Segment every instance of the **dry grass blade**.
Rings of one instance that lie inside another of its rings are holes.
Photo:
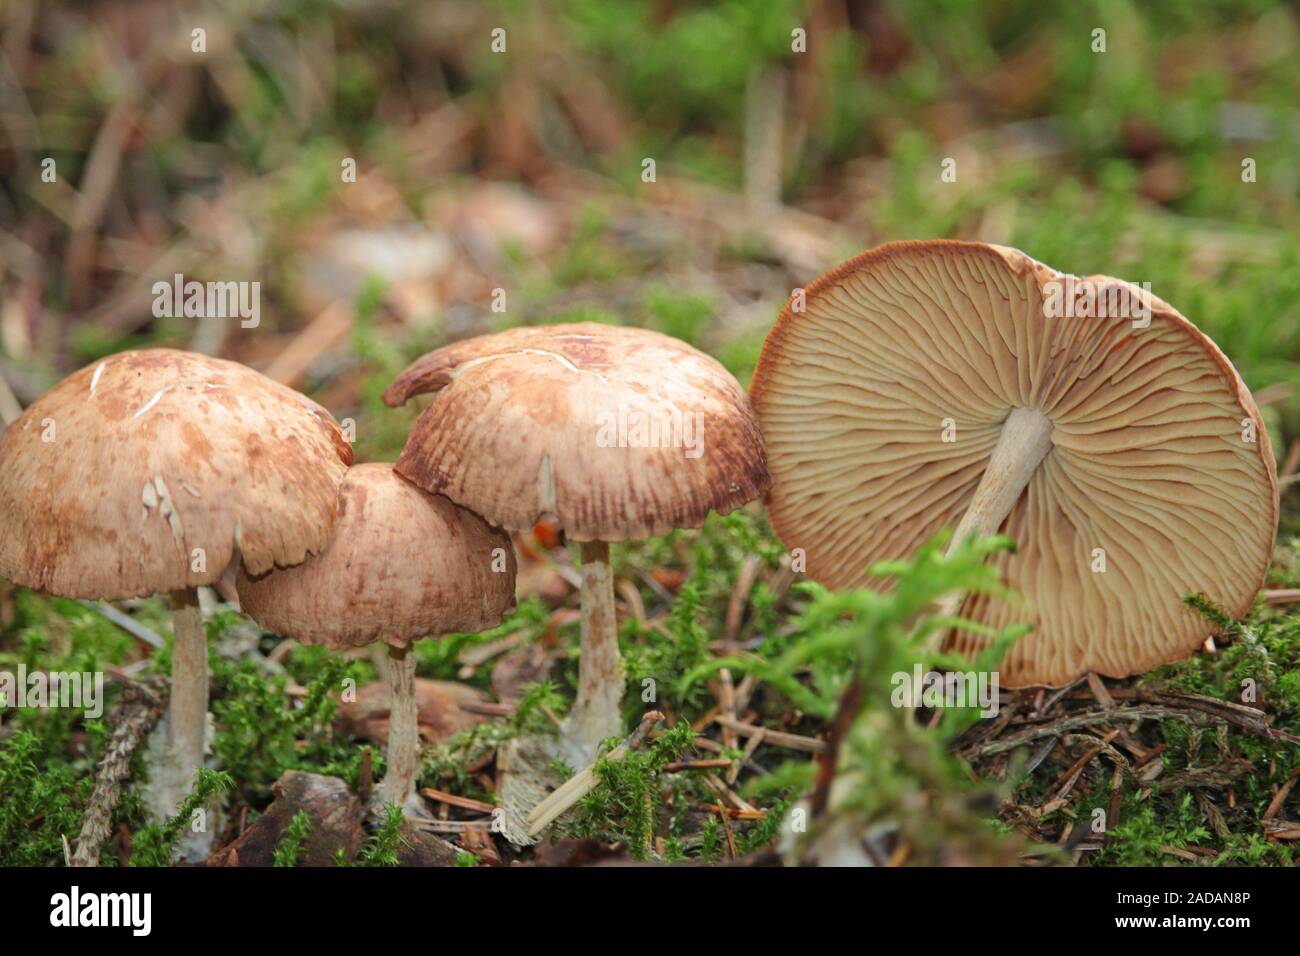
[[[100,850],[109,837],[112,817],[121,800],[123,785],[129,780],[131,759],[143,739],[159,718],[166,703],[166,691],[152,688],[142,684],[132,684],[127,687],[123,702],[115,717],[116,725],[97,769],[94,787],[87,805],[75,851],[70,855],[69,866],[93,867],[98,865]]]

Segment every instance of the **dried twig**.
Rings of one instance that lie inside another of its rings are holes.
[[[165,641],[152,630],[106,602],[83,600],[77,601],[83,606],[100,614],[138,639],[152,647],[160,649],[165,647]]]
[[[814,818],[822,816],[829,804],[831,788],[838,770],[839,750],[843,741],[847,736],[861,703],[864,690],[860,676],[855,673],[841,697],[832,723],[828,742],[818,756],[812,793],[809,798],[810,816]]]
[[[1114,708],[1114,701],[1101,680],[1095,673],[1089,672],[1086,676],[1086,680],[1088,684],[1090,691],[1097,702],[1104,710],[1109,710]]]
[[[1189,694],[1161,695],[1143,693],[1142,697],[1151,701],[1116,707],[1110,710],[1097,710],[1071,714],[1033,726],[1005,737],[962,748],[961,753],[969,759],[989,756],[1011,750],[1037,739],[1059,735],[1068,730],[1099,724],[1125,723],[1142,720],[1178,719],[1195,726],[1208,727],[1223,722],[1262,736],[1300,745],[1300,738],[1268,725],[1269,716],[1262,711],[1231,703]]]
[[[724,643],[734,643],[739,633],[743,617],[760,564],[760,559],[755,555],[750,555],[743,562],[738,573],[736,582],[730,597],[725,619]]]
[[[765,743],[807,753],[820,754],[826,749],[826,742],[815,738],[778,731],[719,715],[714,715],[713,720],[720,725],[728,726],[737,731],[741,736],[748,737],[763,732]]]
[[[705,785],[717,795],[724,798],[739,810],[747,812],[758,812],[758,808],[747,802],[723,783],[721,779],[711,774],[702,778]]]
[[[740,758],[733,763],[726,776],[726,781],[730,786],[735,784],[742,769],[750,760],[757,749],[766,738],[767,730],[760,730],[760,732],[750,736]]]
[[[127,684],[122,701],[114,716],[116,725],[96,772],[94,787],[87,805],[76,849],[71,858],[71,866],[88,867],[98,866],[100,850],[111,834],[111,818],[121,799],[123,785],[129,776],[131,759],[138,746],[159,718],[166,703],[167,690],[139,684]]]
[[[719,801],[714,805],[714,809],[722,821],[725,833],[730,856],[734,861],[738,856],[738,852],[730,817],[722,803]]]
[[[278,352],[275,358],[264,370],[264,374],[276,381],[289,386],[296,386],[314,362],[323,354],[342,344],[350,333],[353,323],[353,311],[350,304],[335,302],[325,308],[295,336],[291,342]]]
[[[1221,812],[1208,795],[1197,789],[1196,794],[1197,802],[1203,813],[1209,821],[1213,830],[1221,839],[1226,840],[1231,837],[1231,832]]]
[[[422,788],[419,793],[426,798],[447,805],[479,813],[491,814],[497,808],[492,804],[430,788]]]
[[[699,770],[714,770],[728,768],[733,764],[731,760],[718,758],[720,759],[704,759],[670,762],[663,767],[664,772],[677,772]]]
[[[733,721],[737,719],[735,689],[730,670],[724,667],[720,669],[718,699],[721,714]],[[730,749],[737,745],[736,731],[727,724],[722,724],[723,747]]]
[[[1262,818],[1268,820],[1276,816],[1295,785],[1300,775],[1300,767],[1290,773],[1288,778],[1278,790],[1271,801]]]
[[[1049,789],[1054,789],[1059,786],[1062,788],[1057,797],[1063,797],[1066,792],[1089,762],[1102,752],[1105,745],[1110,743],[1119,733],[1117,729],[1111,731],[1098,743],[1091,746],[1070,766],[1058,776]]]

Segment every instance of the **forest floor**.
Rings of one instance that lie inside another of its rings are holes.
[[[1133,678],[1007,693],[995,719],[910,711],[907,725],[880,694],[864,703],[862,720],[888,729],[858,755],[872,776],[852,807],[879,863],[1294,865],[1300,858],[1300,556],[1293,482],[1300,469],[1300,189],[1295,161],[1298,25],[1293,9],[1262,3],[1236,18],[1209,1],[1108,19],[1077,8],[1007,20],[980,4],[869,5],[865,24],[831,4],[735,3],[724,17],[687,4],[664,24],[656,4],[591,2],[542,18],[511,4],[449,5],[435,25],[415,3],[353,21],[342,9],[236,4],[210,24],[211,56],[191,62],[159,46],[167,3],[40,4],[0,19],[6,57],[31,118],[8,127],[0,195],[0,414],[29,404],[70,371],[127,347],[180,346],[240,360],[309,395],[355,427],[357,461],[393,461],[420,407],[385,408],[379,396],[408,361],[443,342],[519,324],[588,320],[657,328],[711,353],[747,386],[766,334],[789,293],[848,256],[884,241],[947,236],[1013,245],[1060,270],[1147,282],[1223,347],[1255,394],[1281,461],[1283,517],[1268,585],[1247,621],[1206,620],[1215,637],[1191,659]],[[782,858],[780,826],[815,781],[859,640],[871,640],[889,667],[910,669],[917,655],[890,626],[868,633],[861,610],[882,596],[831,596],[801,581],[757,504],[704,526],[614,549],[629,732],[650,706],[665,717],[622,766],[602,766],[598,786],[542,845],[519,849],[494,830],[498,746],[514,735],[552,732],[574,696],[578,639],[576,550],[546,524],[518,537],[519,609],[495,630],[417,644],[424,793],[433,821],[417,833],[362,809],[383,771],[384,686],[370,651],[339,655],[263,633],[218,596],[207,621],[212,667],[212,769],[195,800],[213,806],[213,864],[566,864],[600,859],[767,863]],[[0,865],[58,865],[82,828],[98,762],[124,738],[151,726],[165,697],[170,621],[163,598],[120,602],[134,635],[92,607],[0,583],[0,669],[106,673],[106,720],[63,709],[0,708]],[[181,271],[199,277],[262,277],[264,313],[259,329],[152,316],[149,280]],[[149,824],[139,798],[147,774],[143,747],[134,751],[100,860],[111,865],[167,862],[186,825]],[[511,56],[494,58],[478,40],[501,18],[510,24]],[[817,40],[804,60],[789,52],[789,22],[805,23]],[[56,155],[61,179],[43,185],[37,158]],[[1109,53],[1089,48],[1095,18],[1108,26]],[[355,157],[357,182],[340,181],[340,163]]]

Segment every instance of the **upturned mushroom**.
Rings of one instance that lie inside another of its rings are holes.
[[[242,569],[236,583],[243,611],[267,630],[309,644],[321,644],[337,649],[384,641],[389,655],[390,711],[384,801],[402,806],[410,816],[423,812],[415,789],[419,750],[413,643],[422,637],[476,631],[497,625],[514,606],[515,561],[509,536],[444,497],[426,493],[394,473],[390,464],[368,463],[349,468],[341,486],[339,515],[332,538],[323,551],[298,565],[258,575]]]
[[[31,406],[0,438],[0,575],[22,586],[65,597],[113,600],[167,592],[172,596],[175,635],[168,723],[170,761],[152,768],[150,796],[155,813],[169,815],[189,789],[204,754],[208,692],[207,646],[195,589],[215,583],[237,557],[253,573],[297,563],[326,545],[336,514],[338,489],[353,452],[330,414],[305,397],[242,365],[193,353],[160,349],[119,353],[72,374]]]
[[[1206,638],[1206,624],[1181,599],[1199,591],[1237,616],[1249,609],[1266,572],[1278,517],[1278,488],[1270,442],[1248,390],[1219,348],[1170,305],[1134,285],[1104,275],[1079,278],[1057,272],[1014,249],[953,241],[894,243],[863,254],[824,274],[785,309],[765,344],[751,392],[768,444],[774,480],[768,503],[774,528],[787,547],[805,549],[808,574],[835,588],[866,584],[872,563],[907,555],[941,528],[956,528],[953,540],[1002,531],[1018,548],[995,559],[1005,579],[1024,602],[959,595],[947,609],[996,628],[1022,620],[1034,627],[1007,655],[999,675],[1004,686],[1060,685],[1090,671],[1119,678],[1190,654]],[[971,655],[988,639],[960,629],[945,636],[945,647]]]
[[[384,394],[384,402],[395,407],[424,392],[434,396],[420,416],[394,469],[428,491],[443,494],[507,530],[530,530],[541,515],[554,514],[569,538],[582,543],[581,650],[577,699],[566,727],[571,757],[579,766],[590,761],[602,739],[621,734],[624,680],[616,630],[609,543],[665,534],[674,529],[700,527],[710,510],[725,514],[758,497],[770,484],[762,437],[743,389],[718,362],[681,341],[647,330],[584,323],[513,329],[452,344],[425,355],[404,371]]]

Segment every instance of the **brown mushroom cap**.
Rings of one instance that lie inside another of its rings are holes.
[[[821,277],[807,289],[804,313],[787,307],[765,345],[751,393],[767,439],[774,478],[769,504],[773,525],[787,547],[806,549],[808,573],[832,587],[863,586],[872,563],[906,556],[938,530],[959,524],[1013,410],[1034,409],[1050,421],[1050,445],[1001,527],[1019,549],[995,560],[1022,603],[968,596],[959,613],[997,628],[1024,620],[1035,628],[1012,648],[999,672],[1005,685],[1062,684],[1088,671],[1122,677],[1189,654],[1204,640],[1208,626],[1180,600],[1199,591],[1238,616],[1250,607],[1267,569],[1279,510],[1273,453],[1253,399],[1220,349],[1171,307],[1129,284],[1102,275],[1072,282],[1129,307],[1150,303],[1150,326],[1137,329],[1129,318],[1048,317],[1043,302],[1068,278],[1015,250],[978,244],[942,241],[891,244],[863,254]],[[988,643],[983,637],[959,631],[948,637],[949,648],[971,655]],[[955,425],[955,440],[943,441],[944,424]],[[1105,572],[1096,571],[1096,548],[1104,552]]]
[[[330,413],[301,395],[242,365],[193,353],[160,349],[119,353],[74,373],[31,406],[0,438],[0,575],[22,585],[69,597],[119,599],[215,583],[237,552],[254,572],[299,562],[325,545],[337,510],[337,490],[352,456],[351,449]]]
[[[381,638],[398,647],[428,635],[475,631],[494,626],[514,607],[516,565],[509,536],[444,497],[427,494],[397,475],[389,464],[367,463],[348,469],[340,493],[340,510],[333,537],[322,552],[299,565],[252,577],[241,569],[237,582],[242,610],[268,630],[306,643],[342,647],[366,645]]]
[[[618,541],[667,533],[674,528],[700,527],[710,509],[725,514],[760,496],[770,482],[762,437],[743,389],[717,361],[678,340],[647,330],[586,323],[520,328],[455,343],[425,355],[403,372],[383,396],[391,407],[425,391],[436,395],[417,421],[395,469],[426,490],[442,494],[512,531],[530,528],[543,513],[554,513],[572,539]],[[697,429],[702,440],[701,454],[690,455]]]

